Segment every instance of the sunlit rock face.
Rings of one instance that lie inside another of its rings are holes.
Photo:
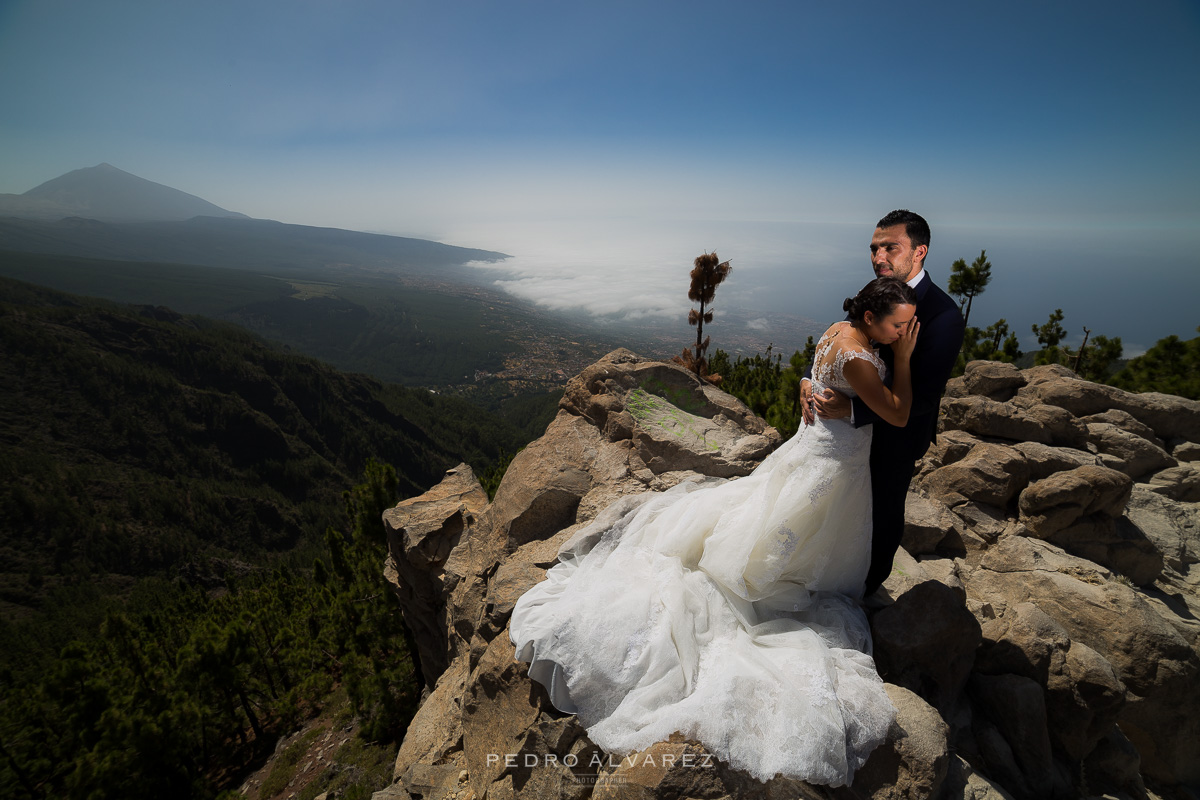
[[[872,619],[876,661],[899,714],[891,732],[847,789],[828,789],[778,777],[764,784],[719,762],[700,745],[676,736],[636,754],[604,754],[572,717],[557,712],[514,655],[506,627],[515,601],[553,565],[560,545],[617,498],[701,477],[733,478],[747,474],[780,443],[779,436],[738,401],[678,368],[618,349],[572,378],[547,433],[516,456],[491,503],[465,464],[448,472],[442,483],[384,513],[391,551],[386,568],[415,639],[427,693],[397,756],[395,784],[380,797],[463,798],[710,797],[1045,798],[1107,795],[1141,797],[1200,782],[1200,516],[1200,403],[1162,394],[1134,394],[1082,381],[1067,369],[974,362],[948,389],[938,441],[916,466],[903,543]]]

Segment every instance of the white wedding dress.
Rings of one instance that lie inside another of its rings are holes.
[[[556,708],[577,714],[593,742],[615,755],[639,751],[678,732],[698,741],[725,762],[766,782],[778,773],[831,786],[847,785],[873,749],[884,740],[895,713],[872,661],[869,625],[859,604],[870,556],[871,502],[868,462],[872,426],[855,429],[847,420],[820,421],[802,428],[746,478],[684,484],[666,492],[641,494],[619,500],[563,547],[557,564],[515,604],[509,631],[519,659],[530,662],[529,675],[545,685]],[[843,366],[852,358],[868,358],[883,375],[885,368],[875,353],[852,342],[847,323],[838,323],[822,337],[815,356],[814,384],[853,394],[843,375]]]

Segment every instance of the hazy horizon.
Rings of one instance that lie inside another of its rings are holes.
[[[716,2],[635,4],[321,2],[177,5],[17,0],[0,8],[0,192],[19,194],[66,172],[103,162],[256,218],[412,236],[511,253],[510,262],[485,267],[502,288],[548,307],[639,319],[686,310],[686,273],[697,254],[712,249],[735,265],[717,304],[824,320],[836,318],[841,300],[870,277],[865,248],[875,219],[895,207],[909,207],[928,217],[935,235],[928,267],[943,285],[951,262],[986,250],[994,266],[992,284],[975,303],[971,320],[982,327],[1004,316],[1030,349],[1030,327],[1061,306],[1073,342],[1088,329],[1123,339],[1130,355],[1168,334],[1195,336],[1200,270],[1191,242],[1200,227],[1195,104],[1186,102],[1200,68],[1200,10],[1183,0],[1127,6],[1101,2],[1080,10],[1028,1],[985,8],[946,3],[836,7],[777,2],[738,7]]]

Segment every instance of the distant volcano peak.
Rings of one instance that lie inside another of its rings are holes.
[[[112,222],[155,221],[182,221],[198,216],[231,217],[246,218],[243,214],[229,211],[188,193],[138,177],[106,162],[93,166],[72,171],[44,183],[20,195],[0,195],[0,215],[37,219],[60,219],[73,216]]]

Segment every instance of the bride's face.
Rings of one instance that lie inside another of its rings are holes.
[[[891,344],[897,340],[903,335],[916,312],[916,306],[907,304],[901,304],[894,307],[889,315],[883,316],[878,316],[868,310],[864,315],[864,321],[867,335],[873,340],[882,344]]]

